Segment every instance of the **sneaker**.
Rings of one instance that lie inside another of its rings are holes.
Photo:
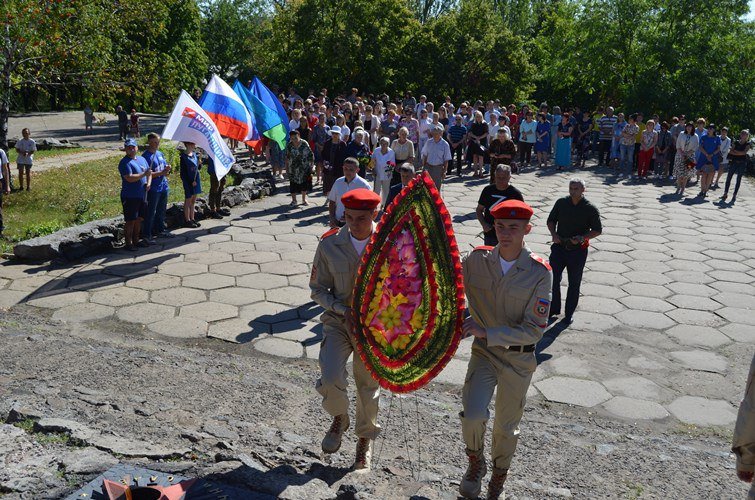
[[[494,467],[491,478],[489,482],[488,487],[487,500],[497,500],[502,497],[503,491],[503,486],[505,481],[507,477],[508,469],[500,469]]]
[[[371,447],[372,441],[368,438],[359,438],[357,445],[356,452],[355,461],[353,466],[353,470],[358,471],[368,471],[371,466]]]
[[[201,225],[198,221],[194,220],[192,221],[191,222],[191,227],[196,228],[201,226]]]
[[[482,450],[474,453],[467,449],[467,454],[469,462],[467,469],[460,483],[459,490],[462,497],[469,498],[478,498],[481,491],[481,485],[482,479],[487,472],[487,465]]]
[[[348,414],[342,414],[334,417],[330,428],[321,443],[322,449],[325,453],[335,453],[340,449],[343,433],[350,427],[350,422]]]
[[[213,219],[222,219],[222,215],[217,212],[218,211],[214,211],[210,213],[209,217]]]
[[[223,216],[230,216],[231,214],[231,213],[230,209],[226,208],[220,208],[218,212]]]

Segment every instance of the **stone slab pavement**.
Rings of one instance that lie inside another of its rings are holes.
[[[707,200],[679,200],[668,194],[674,188],[615,177],[610,170],[590,168],[579,173],[588,183],[586,196],[601,209],[605,232],[592,243],[583,282],[580,305],[572,325],[552,324],[537,350],[539,365],[529,395],[557,403],[588,407],[601,414],[633,421],[653,420],[675,426],[733,426],[755,342],[755,225],[751,186],[745,186],[735,206],[719,205]],[[310,299],[308,285],[310,267],[319,236],[327,230],[323,194],[312,195],[309,206],[290,207],[288,194],[284,193],[234,209],[230,218],[202,222],[201,228],[175,230],[173,238],[160,240],[158,245],[134,253],[115,251],[70,264],[31,265],[6,262],[0,265],[0,308],[33,307],[65,322],[123,321],[157,336],[187,339],[208,337],[251,347],[261,355],[316,361],[323,332],[317,318],[321,311]],[[566,194],[570,173],[530,170],[512,179],[536,210],[528,245],[546,258],[549,252],[546,216],[557,198]],[[452,215],[459,246],[465,252],[482,243],[474,212],[484,180],[450,178],[443,188],[443,196]],[[472,339],[463,340],[454,358],[434,383],[463,384]]]
[[[72,142],[76,142],[85,147],[103,149],[116,150],[124,144],[118,138],[117,118],[113,113],[95,112],[96,117],[106,119],[103,124],[95,123],[92,133],[87,133],[84,128],[84,116],[83,111],[20,113],[15,113],[10,116],[8,126],[8,138],[20,138],[22,129],[28,127],[32,134],[32,138],[39,140],[43,138],[50,137],[60,140],[66,139]],[[150,132],[161,133],[169,115],[147,114],[140,114],[140,132],[143,137]]]

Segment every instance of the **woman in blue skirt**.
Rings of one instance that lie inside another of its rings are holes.
[[[570,121],[570,112],[565,112],[562,116],[561,123],[558,124],[555,163],[557,170],[561,171],[571,166],[571,156],[572,140],[573,126]]]

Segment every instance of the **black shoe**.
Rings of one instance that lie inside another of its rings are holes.
[[[562,320],[561,322],[566,325],[571,325],[573,322],[573,318],[570,316],[565,316]]]
[[[213,219],[222,219],[223,217],[221,214],[216,211],[210,213],[209,217]]]
[[[191,221],[191,224],[193,228],[201,227],[199,226],[201,225],[198,221],[194,220],[195,221]]]
[[[230,216],[231,214],[231,213],[230,209],[226,208],[220,208],[218,212],[223,216]]]

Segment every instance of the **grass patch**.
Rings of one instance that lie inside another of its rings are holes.
[[[78,153],[94,151],[92,148],[83,148],[77,147],[75,148],[56,149],[44,150],[39,150],[34,153],[34,160],[38,160],[42,159],[67,155]],[[8,159],[14,165],[11,165],[11,172],[15,174],[16,170],[15,164],[18,154],[14,147],[7,152]]]
[[[52,233],[60,229],[98,219],[117,216],[122,213],[120,198],[121,180],[117,170],[119,157],[89,161],[66,168],[58,168],[36,173],[32,172],[32,191],[18,191],[4,197],[3,211],[5,227],[4,238],[0,240],[0,252],[11,252],[14,244],[23,240]],[[174,168],[169,178],[170,191],[169,202],[182,201],[184,195],[178,170],[179,154],[173,145],[167,144],[160,149]],[[208,194],[210,183],[206,168],[202,168],[200,175],[203,192]]]

